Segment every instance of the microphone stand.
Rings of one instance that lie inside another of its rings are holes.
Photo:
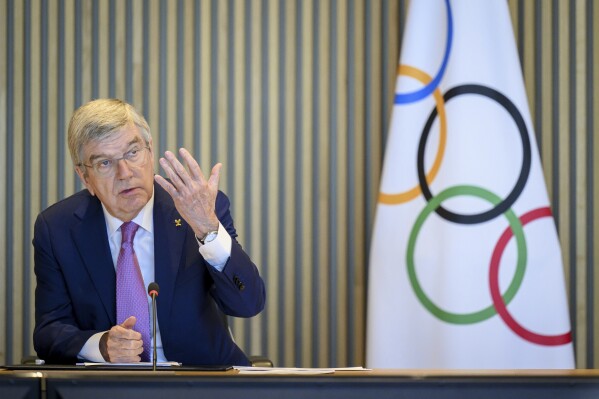
[[[153,371],[156,371],[157,358],[156,339],[156,295],[155,292],[152,296],[153,327],[153,354],[152,359],[153,367]]]
[[[157,320],[156,298],[159,292],[159,287],[157,283],[153,282],[148,285],[148,295],[150,295],[152,299],[152,322],[153,326],[152,331],[153,337],[152,335],[153,343],[153,354],[152,359],[153,371],[156,371],[157,359],[157,351],[156,346],[157,348],[156,335],[157,334],[156,327]]]

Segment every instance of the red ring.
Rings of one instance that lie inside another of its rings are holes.
[[[510,329],[518,335],[527,341],[541,345],[552,346],[562,345],[572,341],[571,331],[564,334],[554,335],[544,335],[535,333],[525,328],[516,321],[509,312],[501,295],[499,285],[499,267],[501,257],[509,241],[513,235],[512,229],[509,225],[499,239],[492,255],[490,266],[489,277],[490,289],[493,303],[497,312]],[[543,207],[531,211],[523,215],[519,218],[523,226],[532,221],[544,217],[551,217],[552,213],[549,207]]]

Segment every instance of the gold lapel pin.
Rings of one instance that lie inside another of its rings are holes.
[[[175,222],[175,226],[177,227],[181,227],[181,219],[175,219],[174,222]]]

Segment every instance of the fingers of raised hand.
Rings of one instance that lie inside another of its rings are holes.
[[[180,148],[179,153],[186,164],[189,170],[192,179],[201,182],[205,181],[205,177],[200,167],[197,162],[185,148]]]
[[[182,189],[190,179],[188,174],[181,163],[177,160],[172,152],[166,150],[165,157],[159,160],[161,166],[171,181],[173,186],[178,191]]]
[[[222,163],[218,163],[211,169],[211,174],[208,181],[209,186],[210,186],[215,190],[215,192],[218,187],[220,176],[220,171],[222,167]]]

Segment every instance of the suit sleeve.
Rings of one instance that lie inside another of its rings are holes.
[[[35,225],[33,242],[34,250],[34,267],[37,283],[35,294],[35,317],[36,321],[33,337],[35,349],[39,357],[53,363],[76,363],[78,353],[89,338],[98,331],[83,331],[78,328],[78,324],[75,319],[72,304],[63,274],[54,254],[50,232],[47,224],[42,215],[37,218]]]
[[[263,281],[256,266],[241,246],[236,239],[237,235],[230,211],[230,202],[225,194],[219,192],[216,203],[216,210],[218,219],[232,238],[231,255],[221,273],[210,266],[208,269],[214,281],[214,285],[211,291],[211,295],[224,313],[236,317],[251,317],[261,312],[265,304],[265,289]]]

